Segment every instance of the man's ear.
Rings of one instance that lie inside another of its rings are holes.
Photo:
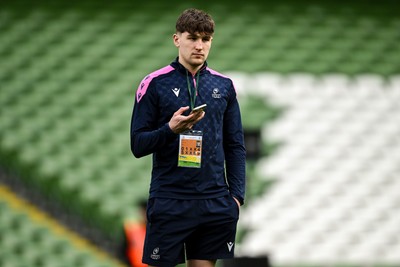
[[[179,34],[175,33],[174,35],[173,33],[173,41],[175,46],[179,48],[180,42],[180,38]]]

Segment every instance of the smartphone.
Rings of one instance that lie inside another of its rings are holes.
[[[204,111],[206,108],[207,104],[203,104],[194,108],[193,109],[191,113],[202,111]]]

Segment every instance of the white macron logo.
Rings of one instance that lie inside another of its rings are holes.
[[[228,242],[227,244],[229,252],[231,252],[232,248],[233,248],[234,244],[233,242]]]
[[[176,96],[177,98],[179,96],[180,88],[173,88],[172,90]]]

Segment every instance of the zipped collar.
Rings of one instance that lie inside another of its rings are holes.
[[[186,76],[188,71],[190,73],[180,62],[179,64],[179,57],[177,57],[170,65],[175,69],[179,71],[181,73]],[[200,76],[201,75],[206,71],[207,66],[207,62],[205,61],[201,68],[200,68],[198,72]]]

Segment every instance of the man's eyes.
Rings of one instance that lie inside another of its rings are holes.
[[[211,38],[209,37],[205,37],[203,38],[200,39],[204,42],[206,42],[210,41]],[[196,41],[197,40],[201,38],[193,37],[188,37],[189,41],[190,40]]]

